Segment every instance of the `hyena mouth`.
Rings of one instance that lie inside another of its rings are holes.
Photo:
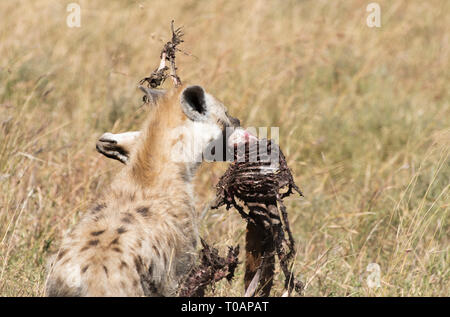
[[[238,145],[242,143],[247,143],[247,142],[251,143],[259,141],[258,140],[258,138],[254,135],[242,128],[238,127],[239,128],[235,128],[227,140],[227,144],[229,148],[234,148],[235,145]]]
[[[257,141],[257,137],[240,127],[227,127],[222,133],[221,140],[212,144],[205,150],[204,157],[207,161],[216,161],[214,162],[223,161],[233,161],[236,148],[239,144],[245,143],[247,142],[251,143]]]

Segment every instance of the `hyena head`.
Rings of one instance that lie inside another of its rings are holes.
[[[228,114],[227,109],[222,103],[199,86],[188,86],[180,93],[180,101],[181,109],[187,119],[184,125],[178,128],[175,133],[185,134],[187,137],[174,148],[174,156],[179,155],[179,149],[183,153],[178,157],[183,160],[198,162],[202,160],[213,161],[222,161],[226,160],[227,148],[227,139],[240,124],[239,119],[233,117]]]
[[[151,170],[155,171],[164,169],[169,162],[179,163],[183,166],[183,170],[187,169],[191,176],[202,161],[224,161],[227,157],[227,139],[240,124],[239,120],[229,115],[225,106],[200,86],[194,85],[180,88],[168,93],[164,96],[158,96],[159,100],[155,105],[151,105],[148,120],[139,138],[141,142],[135,146],[136,150],[131,155],[128,165],[132,166],[135,175],[143,174],[143,170]]]

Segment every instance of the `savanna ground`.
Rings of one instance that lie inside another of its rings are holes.
[[[280,144],[304,196],[285,199],[297,245],[294,272],[306,285],[305,296],[449,296],[449,285],[450,73],[450,1],[380,1],[382,28],[368,28],[366,22],[368,1],[81,1],[81,28],[68,28],[66,6],[70,2],[53,0],[23,1],[1,0],[0,8],[0,296],[42,296],[44,288],[46,259],[58,246],[63,233],[73,226],[122,165],[95,152],[95,141],[104,131],[118,132],[139,129],[145,115],[136,83],[157,65],[162,42],[169,38],[169,26],[172,19],[185,28],[185,42],[181,47],[196,56],[179,55],[179,74],[184,82],[201,84],[226,104],[232,114],[240,118],[244,126],[263,127],[280,127]],[[236,211],[222,209],[206,212],[200,234],[224,253],[227,245],[244,244],[245,224]],[[215,197],[214,186],[226,167],[225,163],[209,164],[201,169],[196,184],[199,211]],[[241,265],[231,286],[222,281],[209,296],[239,296],[243,294],[243,269]],[[378,263],[382,284],[377,288],[368,288],[369,263]],[[272,295],[281,296],[283,276],[278,267]]]

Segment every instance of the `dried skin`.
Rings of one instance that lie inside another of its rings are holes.
[[[167,78],[167,77],[171,76],[174,83],[175,87],[181,86],[181,81],[176,72],[177,69],[175,64],[176,52],[180,50],[176,47],[183,42],[182,37],[184,35],[180,27],[174,30],[173,23],[175,21],[172,21],[171,26],[172,35],[172,39],[164,45],[160,57],[162,62],[158,68],[150,74],[150,76],[143,79],[140,82],[141,85],[146,82],[149,88],[156,88],[162,85]],[[170,74],[167,74],[169,67],[166,66],[160,67],[165,64],[165,60],[170,63]],[[148,103],[148,98],[144,97],[144,101]]]
[[[214,284],[224,278],[225,278],[230,282],[234,276],[234,272],[239,262],[238,263],[239,246],[235,247],[229,247],[227,258],[220,257],[217,249],[210,247],[202,238],[201,241],[203,248],[200,253],[200,259],[201,257],[200,265],[194,267],[179,288],[178,294],[182,297],[203,297],[206,289],[209,285],[214,286]]]
[[[217,198],[212,208],[217,208],[223,205],[228,209],[233,206],[248,223],[246,241],[246,270],[245,283],[247,288],[258,268],[262,268],[261,281],[263,296],[268,296],[272,285],[274,256],[277,255],[285,277],[285,288],[290,292],[293,288],[300,294],[303,288],[303,284],[295,279],[289,269],[289,264],[293,257],[295,244],[289,224],[287,212],[282,199],[296,191],[302,196],[301,192],[294,182],[292,175],[285,158],[278,146],[271,140],[263,139],[252,145],[247,144],[244,153],[235,155],[235,163],[232,164],[221,178],[217,186]],[[261,171],[268,171],[271,166],[270,160],[264,160],[268,157],[278,157],[280,164],[269,173]],[[237,201],[239,199],[249,210],[248,214]],[[268,151],[261,151],[265,147]],[[282,192],[286,187],[288,191]]]

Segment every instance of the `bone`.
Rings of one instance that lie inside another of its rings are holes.
[[[227,142],[229,147],[232,147],[239,144],[248,142],[251,143],[256,143],[258,140],[258,138],[246,130],[242,128],[236,128],[233,132],[228,138]]]

